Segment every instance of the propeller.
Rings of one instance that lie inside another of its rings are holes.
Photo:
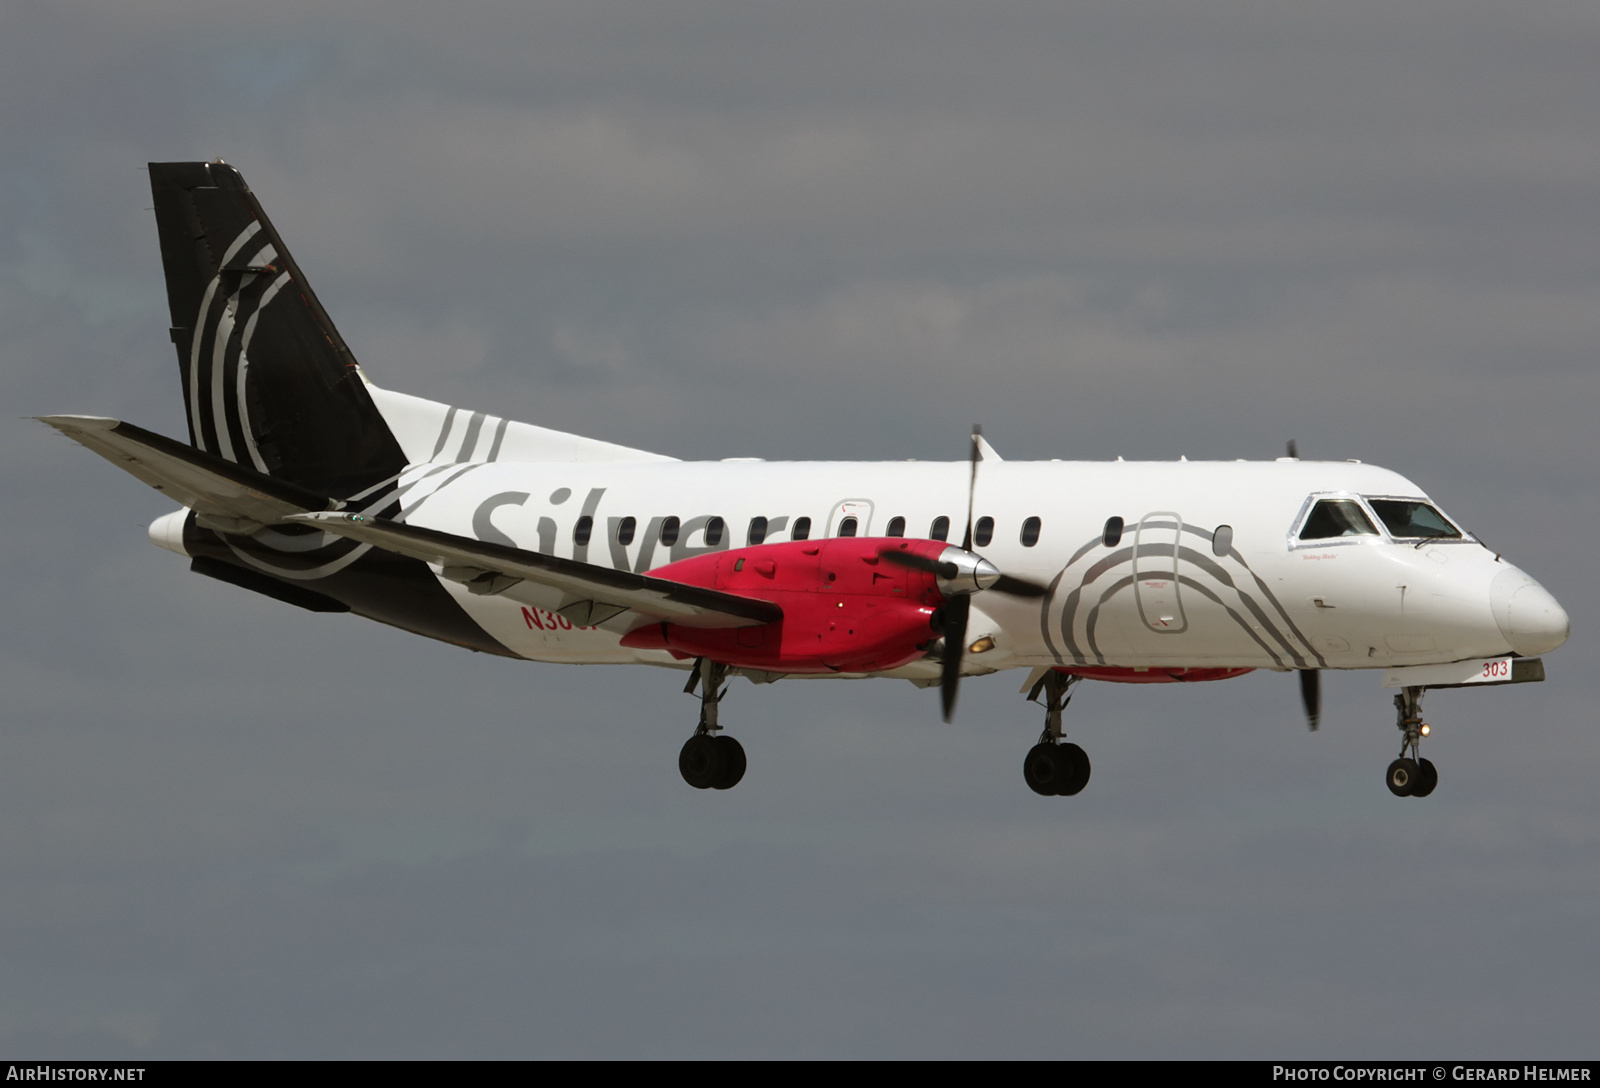
[[[892,550],[880,552],[881,558],[890,563],[935,574],[944,602],[942,610],[944,647],[940,683],[943,718],[948,723],[952,718],[960,676],[962,660],[967,649],[966,640],[972,595],[985,589],[1021,598],[1039,598],[1049,593],[1047,587],[1027,580],[1004,574],[989,561],[972,552],[977,469],[981,456],[981,427],[974,424],[970,446],[969,499],[963,543],[960,548],[948,547],[935,558]]]
[[[1302,700],[1310,731],[1315,731],[1319,728],[1321,703],[1320,678],[1320,669],[1303,669],[1298,671]]]

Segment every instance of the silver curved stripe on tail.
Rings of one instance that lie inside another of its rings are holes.
[[[261,312],[289,282],[290,274],[275,267],[278,251],[260,235],[260,222],[253,221],[237,236],[224,253],[218,271],[205,288],[196,318],[188,369],[190,420],[196,447],[240,464],[247,460],[257,471],[267,472],[249,416],[247,394],[248,348]]]

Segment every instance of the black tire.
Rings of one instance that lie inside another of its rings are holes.
[[[1399,797],[1411,796],[1421,781],[1421,771],[1416,762],[1408,758],[1396,758],[1387,768],[1386,783],[1391,793]]]
[[[1419,759],[1418,763],[1419,771],[1418,780],[1410,795],[1414,797],[1425,797],[1431,795],[1438,783],[1438,773],[1436,767],[1429,759]]]
[[[738,740],[730,736],[723,735],[715,738],[713,744],[722,751],[723,767],[721,775],[713,784],[713,788],[720,790],[730,789],[740,782],[746,770],[747,762],[745,751]]]
[[[680,752],[679,767],[681,775],[688,784],[697,789],[713,788],[725,773],[726,761],[725,750],[716,744],[712,735],[698,734],[687,740]]]
[[[1072,796],[1078,794],[1088,783],[1091,773],[1091,765],[1086,752],[1079,745],[1068,743],[1061,746],[1058,750],[1063,760],[1069,764],[1070,770],[1065,783],[1058,792],[1063,796]]]
[[[1030,789],[1042,796],[1056,796],[1067,781],[1071,770],[1070,762],[1061,758],[1061,751],[1055,744],[1040,743],[1029,750],[1024,761],[1024,777]]]

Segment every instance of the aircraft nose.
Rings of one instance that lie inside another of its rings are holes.
[[[1563,644],[1571,633],[1569,617],[1552,595],[1534,579],[1515,567],[1510,567],[1497,575],[1491,585],[1491,603],[1496,621],[1503,636],[1514,651],[1525,656],[1533,656],[1553,650]]]

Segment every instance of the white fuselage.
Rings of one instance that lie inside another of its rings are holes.
[[[1004,572],[1051,586],[1042,601],[982,593],[974,601],[969,637],[993,636],[994,649],[968,658],[969,671],[1038,666],[1368,668],[1437,663],[1509,653],[1537,654],[1565,640],[1567,617],[1537,583],[1471,538],[1428,542],[1377,536],[1301,541],[1294,533],[1314,497],[1426,498],[1420,488],[1393,472],[1365,464],[1284,460],[1273,462],[982,462],[978,472],[974,519],[993,518],[993,539],[972,546]],[[901,517],[906,537],[927,538],[936,518],[948,518],[952,543],[962,542],[970,471],[966,463],[712,462],[499,462],[414,465],[401,479],[402,519],[415,525],[641,573],[705,551],[744,548],[752,519],[766,518],[765,544],[790,541],[801,518],[809,518],[811,539],[838,535],[846,518],[855,518],[855,536],[884,536]],[[543,610],[442,580],[473,620],[520,657],[541,661],[670,663],[661,651],[623,648],[624,620],[583,630],[554,614],[565,601],[553,589]],[[1038,518],[1037,542],[1023,544],[1023,523]],[[586,515],[591,527],[587,545],[576,543],[575,530]],[[678,539],[662,544],[662,526],[678,518]],[[714,519],[722,519],[721,540],[709,546],[705,536]],[[1106,540],[1107,521],[1122,518],[1121,539]],[[626,519],[634,519],[630,543],[618,540]]]

